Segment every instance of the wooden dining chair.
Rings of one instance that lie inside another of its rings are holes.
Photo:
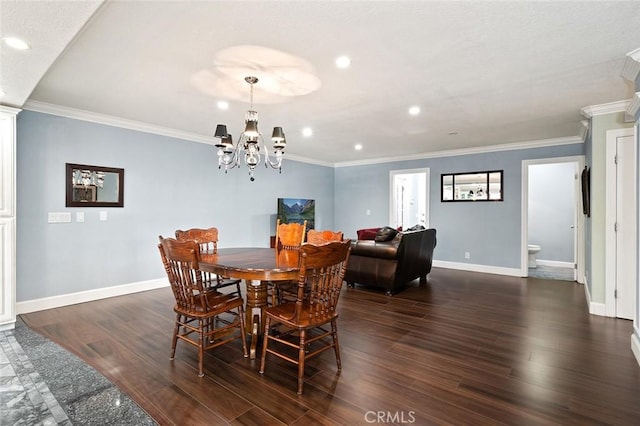
[[[277,219],[276,230],[275,248],[280,249],[297,250],[304,243],[307,223],[306,219],[301,223],[281,223],[280,219]]]
[[[316,245],[334,241],[343,241],[343,232],[339,231],[325,230],[320,230],[311,229],[307,231],[307,243]]]
[[[305,237],[307,222],[305,219],[302,223],[289,223],[287,224],[281,223],[280,219],[277,219],[276,229],[275,248],[278,250],[299,250],[304,241]],[[267,286],[268,298],[273,306],[281,302],[287,289],[295,288],[297,284],[295,281],[269,281]]]
[[[201,253],[213,254],[217,253],[218,235],[218,230],[215,226],[211,228],[194,228],[186,230],[175,230],[175,236],[178,241],[193,241],[197,243]],[[204,281],[206,286],[215,290],[220,290],[229,287],[235,287],[231,293],[241,297],[241,280],[224,277],[211,273],[203,272]]]
[[[205,286],[203,282],[203,273],[199,270],[200,252],[198,245],[193,241],[179,241],[175,239],[159,237],[160,241],[158,247],[176,302],[174,309],[176,317],[172,341],[172,346],[170,359],[174,360],[178,339],[198,347],[198,377],[204,376],[203,370],[204,352],[237,339],[241,339],[244,357],[248,357],[246,342],[243,301],[241,297],[230,294],[224,294]]]
[[[298,382],[297,393],[302,395],[305,361],[329,349],[334,348],[338,371],[341,370],[337,324],[338,315],[336,308],[340,295],[351,247],[351,240],[318,245],[306,244],[300,247],[300,274],[298,282],[298,294],[295,302],[288,302],[266,308],[262,311],[265,316],[263,342],[260,369],[260,373],[264,374],[267,352],[285,360],[298,365]]]
[[[343,233],[339,231],[324,230],[322,231],[311,229],[307,231],[306,244],[312,244],[319,245],[334,241],[343,241]],[[278,284],[277,289],[277,303],[282,303],[286,301],[295,301],[297,293],[297,282],[293,281],[286,281]]]

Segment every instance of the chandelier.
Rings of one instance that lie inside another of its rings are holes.
[[[218,161],[219,169],[224,168],[226,174],[228,170],[239,166],[241,156],[249,169],[250,182],[255,180],[253,174],[256,167],[262,159],[260,151],[262,147],[264,154],[265,169],[268,166],[281,172],[282,161],[286,144],[286,140],[282,127],[274,127],[271,137],[275,154],[271,157],[261,134],[258,130],[258,113],[253,108],[253,86],[258,82],[258,78],[254,76],[249,76],[244,79],[250,86],[250,108],[245,115],[245,129],[241,134],[236,144],[234,145],[231,134],[227,133],[227,125],[217,124],[214,137],[220,139],[215,145],[218,149]]]

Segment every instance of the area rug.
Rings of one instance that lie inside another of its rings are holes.
[[[30,329],[18,318],[15,329],[0,333],[0,412],[1,424],[37,425],[156,425],[155,421],[143,410],[101,374],[74,355]]]

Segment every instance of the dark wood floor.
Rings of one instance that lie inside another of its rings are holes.
[[[258,362],[242,358],[239,342],[211,351],[205,361],[205,378],[199,379],[196,372],[197,358],[195,348],[179,343],[175,362],[168,360],[173,323],[172,298],[169,288],[23,315],[27,325],[81,357],[111,380],[163,425],[258,424],[349,424],[394,423],[475,425],[490,424],[607,424],[630,425],[640,423],[640,368],[630,349],[632,322],[588,315],[583,286],[572,282],[517,278],[434,268],[425,287],[418,284],[392,297],[361,287],[343,290],[340,309],[339,330],[343,370],[338,376],[332,351],[308,361],[304,395],[296,395],[296,367],[270,357],[264,377],[258,373]]]

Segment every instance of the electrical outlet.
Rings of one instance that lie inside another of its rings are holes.
[[[470,252],[465,252],[464,255],[465,259],[470,259]]]
[[[370,215],[371,213],[370,209],[367,209],[366,211],[366,215]]]

